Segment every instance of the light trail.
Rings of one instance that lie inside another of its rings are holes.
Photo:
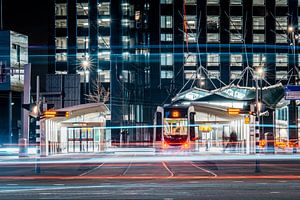
[[[167,163],[163,162],[162,163],[164,167],[170,174],[171,175],[167,177],[169,178],[174,177],[174,174],[166,164]]]
[[[200,166],[193,164],[195,163],[189,163],[196,168],[201,170],[212,175],[213,177],[217,177],[218,175],[213,172],[210,171],[201,167],[198,167]]]
[[[100,168],[105,164],[103,163],[94,168],[90,170],[79,175],[80,176],[84,176],[91,173]],[[44,166],[43,165],[43,167],[44,167]]]

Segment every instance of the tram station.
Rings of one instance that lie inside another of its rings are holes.
[[[69,116],[65,117],[58,116],[58,117],[45,118],[41,120],[41,151],[43,156],[46,156],[59,153],[68,153],[91,152],[99,152],[104,151],[105,148],[110,146],[111,140],[111,135],[110,130],[105,130],[106,122],[110,117],[109,109],[102,103],[91,103],[78,106],[68,107],[52,111],[55,112],[67,112]]]

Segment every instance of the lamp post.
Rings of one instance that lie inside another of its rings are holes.
[[[86,71],[89,70],[89,69],[91,65],[90,61],[88,59],[84,59],[83,61],[82,59],[81,66],[84,71],[84,92],[83,92],[85,96],[87,92],[86,87],[86,82],[87,84],[86,77]],[[86,103],[86,100],[84,100],[84,103]]]

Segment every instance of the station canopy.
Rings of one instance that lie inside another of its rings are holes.
[[[231,86],[226,86],[210,91],[195,87],[178,94],[172,100],[172,104],[188,102],[192,103],[193,102],[231,102],[235,101],[240,102],[254,102],[256,99],[256,87],[244,87],[233,85],[229,85]],[[258,95],[262,94],[262,100],[265,105],[269,108],[275,108],[277,104],[281,101],[284,96],[284,86],[280,83],[278,84],[266,87],[258,88]]]

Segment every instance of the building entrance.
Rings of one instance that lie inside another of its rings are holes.
[[[73,152],[94,152],[95,150],[95,132],[93,128],[79,127],[81,128],[68,128],[67,130],[68,134],[68,142],[67,146],[68,152],[72,153]]]

